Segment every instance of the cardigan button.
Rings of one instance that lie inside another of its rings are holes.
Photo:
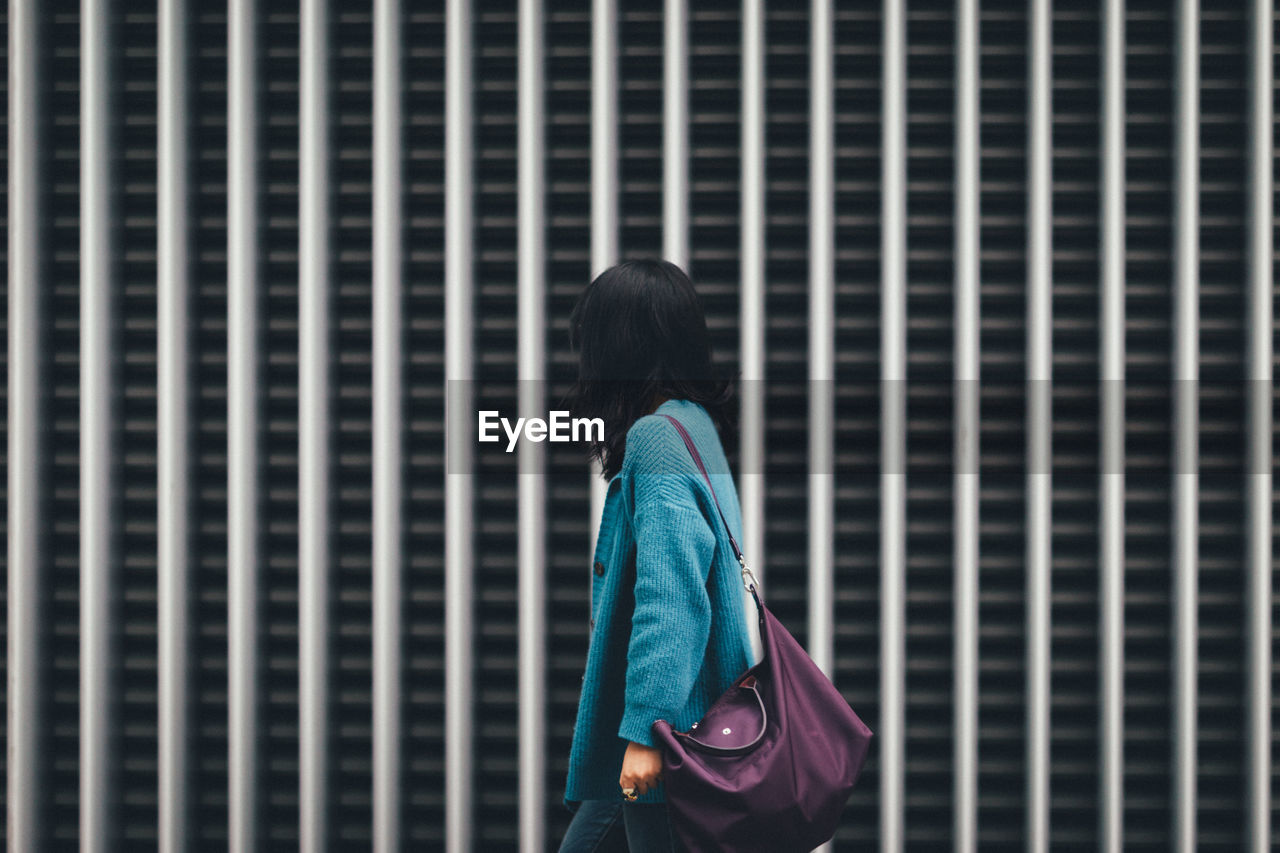
[[[594,564],[594,573],[598,576],[603,576],[605,569],[604,564],[600,561],[596,561]]]
[[[595,624],[594,619],[593,618],[589,620],[589,627],[594,630],[594,626]]]

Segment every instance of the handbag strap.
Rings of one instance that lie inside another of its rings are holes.
[[[719,502],[707,471],[699,454],[690,436],[684,426],[675,418],[663,412],[662,417],[667,418],[676,428],[708,486],[735,556],[741,568],[744,587],[755,595],[758,582],[748,566],[742,553],[731,531]]]

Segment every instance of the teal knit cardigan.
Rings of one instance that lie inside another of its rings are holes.
[[[740,506],[728,464],[712,419],[701,405],[685,400],[668,400],[653,414],[638,419],[628,432],[622,469],[609,483],[593,560],[589,647],[570,754],[563,804],[572,812],[583,799],[621,799],[619,780],[623,756],[630,740],[653,747],[651,722],[665,718],[677,731],[687,731],[742,672],[755,663],[740,571],[710,492],[674,425],[657,413],[671,414],[689,433],[711,477],[721,507],[737,541],[742,539]],[[666,785],[662,783],[637,798],[639,802],[664,802]]]

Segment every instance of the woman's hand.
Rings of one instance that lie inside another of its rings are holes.
[[[637,796],[642,795],[657,785],[662,777],[662,755],[660,749],[647,746],[633,741],[628,744],[623,760],[619,783],[621,788],[634,787]]]

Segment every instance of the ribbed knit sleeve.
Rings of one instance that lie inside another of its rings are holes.
[[[711,607],[706,586],[717,540],[698,503],[694,488],[696,469],[683,461],[688,453],[672,425],[660,418],[642,418],[629,432],[624,464],[631,487],[636,554],[635,604],[627,656],[624,711],[618,733],[622,738],[653,747],[650,725],[658,718],[673,720],[687,702],[704,659],[711,623]]]

